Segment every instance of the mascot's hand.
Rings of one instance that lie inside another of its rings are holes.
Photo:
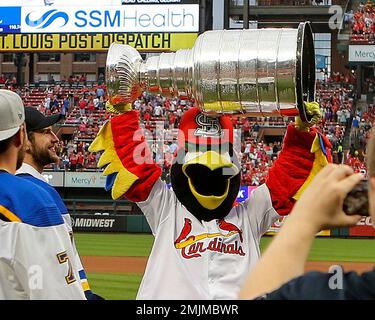
[[[311,127],[320,121],[321,117],[320,107],[319,103],[315,102],[304,102],[306,109],[307,114],[311,116],[312,117],[310,122],[306,122],[302,121],[300,117],[298,115],[295,119],[295,127],[300,131],[309,131],[310,126]]]
[[[124,101],[122,97],[118,96],[114,96],[107,101],[105,105],[106,110],[113,114],[120,114],[125,113],[132,110],[132,104],[125,101]]]

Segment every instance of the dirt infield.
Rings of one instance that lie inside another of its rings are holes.
[[[143,274],[147,263],[147,257],[110,257],[88,256],[81,257],[84,267],[87,272],[98,273],[139,273]],[[374,267],[374,263],[350,262],[325,262],[311,261],[307,263],[305,270],[309,271],[313,270],[317,271],[328,272],[330,266],[339,264],[343,266],[346,271],[355,271],[359,273],[372,270]]]

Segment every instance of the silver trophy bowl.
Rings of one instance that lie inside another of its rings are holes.
[[[300,23],[298,29],[282,28],[208,31],[200,35],[192,49],[179,50],[174,53],[165,53],[151,57],[144,61],[136,50],[126,45],[112,44],[108,52],[106,68],[106,78],[109,97],[112,104],[133,102],[142,91],[169,96],[178,96],[184,93],[195,99],[196,105],[206,114],[240,114],[248,116],[292,116],[299,115],[303,121],[310,121],[303,102],[315,101],[315,58],[312,31],[310,23]]]

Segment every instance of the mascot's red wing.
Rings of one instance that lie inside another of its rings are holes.
[[[295,202],[294,197],[304,184],[311,174],[317,156],[316,152],[312,152],[312,147],[314,142],[319,136],[316,130],[311,130],[308,132],[303,132],[296,129],[291,123],[287,128],[287,132],[283,143],[283,147],[278,158],[270,170],[269,175],[267,179],[266,184],[270,191],[273,206],[280,215],[288,215],[292,209]],[[322,139],[327,150],[327,161],[332,163],[329,150],[331,146],[328,140],[322,136]]]
[[[102,175],[109,175],[117,172],[117,176],[112,188],[112,198],[117,199],[123,196],[132,201],[137,202],[146,200],[151,191],[154,184],[161,175],[161,168],[154,162],[143,133],[139,126],[139,117],[137,111],[131,111],[114,117],[102,127],[96,138],[90,147],[89,151],[94,152],[105,151],[101,157],[98,166],[107,166]]]

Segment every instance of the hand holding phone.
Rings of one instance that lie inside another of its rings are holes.
[[[354,187],[352,191],[350,191],[344,200],[343,207],[343,211],[348,215],[356,215],[369,216],[368,190],[368,180],[363,180]]]

